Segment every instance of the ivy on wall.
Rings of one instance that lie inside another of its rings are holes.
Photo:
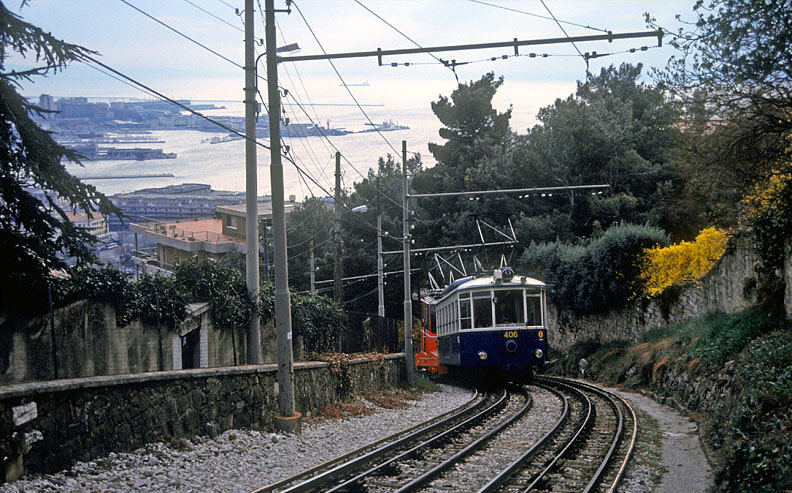
[[[745,225],[752,235],[760,261],[758,268],[763,290],[770,299],[783,292],[783,279],[777,274],[783,269],[786,245],[792,237],[792,172],[778,172],[771,175],[767,183],[755,187],[754,192],[744,199],[745,211],[743,219]]]
[[[220,330],[230,330],[246,326],[252,316],[259,315],[263,324],[274,318],[274,287],[270,282],[261,281],[259,303],[252,302],[248,296],[244,275],[229,262],[207,260],[202,262],[190,261],[180,264],[169,277],[144,275],[138,280],[132,280],[123,272],[110,268],[97,269],[86,267],[76,269],[71,277],[57,280],[54,285],[53,300],[56,306],[63,306],[82,299],[109,304],[116,309],[116,325],[125,326],[137,318],[152,323],[161,323],[163,327],[173,329],[186,319],[188,303],[205,302],[210,303],[210,316],[215,327]],[[339,330],[346,322],[346,316],[340,306],[328,298],[314,293],[293,293],[291,297],[293,329],[296,335],[303,335],[306,351],[329,351],[336,347]]]

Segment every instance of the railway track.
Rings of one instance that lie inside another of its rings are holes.
[[[536,384],[554,392],[561,398],[563,409],[562,416],[545,436],[528,449],[515,461],[492,478],[488,484],[477,491],[483,492],[504,491],[530,492],[535,491],[582,492],[604,491],[611,492],[615,490],[623,475],[632,453],[637,435],[637,421],[631,406],[619,396],[585,383],[559,378],[537,378]]]
[[[584,383],[566,379],[543,377],[530,386],[509,388],[491,395],[479,394],[463,407],[428,422],[256,491],[406,492],[421,491],[613,491],[620,480],[631,455],[637,430],[635,417],[627,403],[617,396]]]

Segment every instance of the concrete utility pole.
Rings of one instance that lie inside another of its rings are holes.
[[[407,146],[406,141],[402,141],[402,176],[403,198],[403,250],[404,278],[404,320],[405,358],[407,378],[408,385],[413,385],[414,357],[412,343],[412,325],[413,319],[412,314],[411,291],[410,256],[409,209],[408,194],[409,194],[407,173]]]
[[[257,303],[259,299],[259,247],[257,193],[257,181],[256,110],[257,103],[256,96],[255,62],[254,41],[254,17],[253,0],[246,0],[245,5],[245,124],[246,146],[246,285],[250,299]],[[258,316],[254,316],[249,320],[247,343],[247,364],[260,364],[260,321]]]
[[[338,303],[343,303],[343,246],[341,234],[341,217],[342,213],[341,202],[341,187],[340,152],[336,152],[335,185],[334,199],[335,213],[335,225],[334,234],[335,250],[334,273],[334,300]]]
[[[382,248],[382,218],[381,203],[380,182],[379,171],[378,174],[376,183],[377,199],[377,266],[378,288],[378,317],[385,317],[384,300],[384,272]]]
[[[287,247],[285,221],[283,174],[281,155],[280,117],[281,113],[276,49],[274,0],[265,0],[265,34],[268,90],[271,164],[270,169],[272,196],[272,206],[275,277],[275,317],[278,369],[278,397],[279,411],[275,418],[275,427],[283,431],[301,432],[301,414],[296,412],[294,395],[293,374],[292,330],[288,281]],[[246,27],[253,24],[253,0],[246,0]]]

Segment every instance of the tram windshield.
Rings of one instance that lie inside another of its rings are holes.
[[[507,325],[522,324],[524,321],[523,290],[495,290],[493,300],[495,308],[495,321],[496,325]]]

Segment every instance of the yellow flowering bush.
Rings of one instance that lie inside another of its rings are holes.
[[[705,275],[724,254],[729,236],[726,231],[711,227],[701,231],[694,242],[683,242],[666,247],[657,247],[644,250],[645,257],[641,274],[646,290],[650,296],[655,296],[671,285],[698,280]]]

